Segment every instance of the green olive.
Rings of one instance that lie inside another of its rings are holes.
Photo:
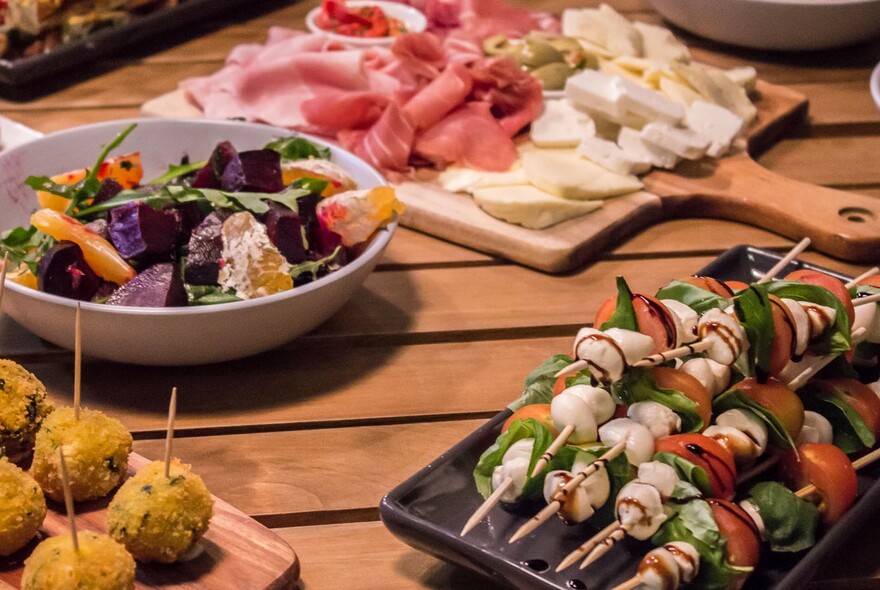
[[[576,73],[577,70],[568,66],[565,62],[553,62],[541,66],[531,71],[531,74],[540,80],[545,90],[560,90],[564,88],[567,78]]]
[[[563,56],[560,52],[550,45],[546,43],[529,40],[526,40],[522,45],[518,52],[513,55],[520,65],[528,69],[533,69],[554,62],[564,62]]]
[[[483,50],[486,55],[492,56],[510,54],[516,51],[516,47],[510,43],[510,39],[504,35],[494,35],[487,38],[483,41]]]

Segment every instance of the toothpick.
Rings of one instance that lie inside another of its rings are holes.
[[[2,317],[2,303],[3,297],[5,290],[5,286],[7,273],[8,257],[8,252],[5,252],[3,258],[2,265],[2,269],[0,269],[0,317]]]
[[[833,361],[839,355],[831,354],[818,357],[814,361],[792,380],[788,384],[789,389],[796,390],[803,386],[806,382],[822,369]],[[867,332],[863,326],[851,332],[851,340],[853,344],[858,343]]]
[[[574,424],[568,424],[563,429],[549,446],[536,463],[530,476],[532,478],[536,477],[555,455],[562,446],[564,446],[568,439],[575,430]]]
[[[554,376],[554,378],[558,378],[564,376],[570,375],[578,372],[589,367],[589,365],[586,361],[582,360],[577,360],[572,363],[557,372]]]
[[[584,569],[605,555],[613,546],[617,542],[623,539],[627,533],[627,526],[621,525],[605,538],[591,551],[580,565],[579,569]]]
[[[861,274],[849,281],[844,284],[847,289],[854,287],[861,281],[868,277],[873,276],[880,273],[880,267],[875,266]]]
[[[508,542],[513,543],[532,532],[545,522],[561,508],[561,503],[569,493],[589,477],[603,467],[626,449],[626,441],[622,440],[608,450],[577,474],[562,487],[555,492],[550,503],[519,528]]]
[[[513,477],[507,477],[493,492],[473,514],[468,520],[462,530],[459,536],[463,536],[471,530],[500,502],[502,497],[515,483]]]
[[[880,302],[880,293],[863,297],[857,297],[852,300],[853,307],[856,307],[867,304]]]
[[[635,576],[620,584],[611,590],[632,590],[639,586],[641,583],[639,576]]]
[[[82,364],[81,351],[81,304],[78,302],[76,306],[75,319],[74,366],[74,398],[73,402],[74,412],[74,418],[78,421],[80,417],[81,397],[81,368]]]
[[[785,256],[775,265],[757,282],[760,283],[766,282],[772,279],[795,258],[809,246],[811,241],[810,238],[803,238],[799,243],[792,248],[786,256]]]
[[[170,469],[172,450],[172,446],[174,427],[174,422],[176,417],[177,395],[177,388],[173,387],[170,401],[165,445],[164,468],[164,474],[166,478],[170,478]]]
[[[609,535],[615,531],[618,527],[622,526],[619,522],[615,520],[604,528],[591,538],[573,551],[560,562],[555,571],[558,573],[571,566],[585,555],[590,553],[593,549]]]
[[[708,339],[705,339],[694,343],[682,346],[677,348],[662,352],[646,357],[632,365],[634,367],[645,367],[654,366],[664,362],[685,356],[689,354],[696,354],[710,348],[711,344]]]
[[[59,446],[59,461],[65,505],[68,518],[71,536],[75,552],[79,553],[79,548],[73,498],[70,486],[69,475],[63,450],[63,446]]]

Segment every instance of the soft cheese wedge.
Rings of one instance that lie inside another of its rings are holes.
[[[634,192],[642,187],[640,180],[634,176],[617,174],[581,157],[573,150],[533,150],[521,152],[523,168],[529,182],[537,187],[558,197],[581,200],[598,199]]]
[[[507,222],[517,224],[530,229],[543,229],[569,219],[589,213],[602,206],[602,201],[579,201],[564,199],[529,185],[495,187],[476,189],[472,191],[475,202],[490,215]]]
[[[479,188],[524,184],[528,182],[522,167],[517,165],[509,171],[503,172],[495,172],[479,170],[463,167],[450,167],[438,174],[437,181],[443,189],[452,192],[468,192],[472,189]]]

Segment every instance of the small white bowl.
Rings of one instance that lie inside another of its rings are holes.
[[[219,362],[244,357],[275,348],[313,329],[334,314],[354,294],[377,263],[396,229],[396,221],[377,233],[361,255],[341,269],[304,286],[273,295],[246,301],[206,306],[167,308],[120,307],[84,302],[82,306],[82,348],[85,355],[126,363],[150,365],[190,365]],[[141,152],[146,178],[154,178],[185,155],[205,159],[219,141],[228,140],[239,150],[260,148],[273,138],[292,134],[288,130],[257,124],[230,121],[167,119],[134,119],[83,126],[38,138],[0,155],[0,231],[29,224],[30,213],[37,207],[33,190],[21,184],[27,176],[50,174],[92,165],[101,147],[134,121],[139,125],[113,153]],[[2,311],[38,336],[64,348],[73,349],[76,301],[41,292],[7,280]],[[382,175],[351,153],[329,145],[334,160],[351,174],[361,189],[385,184]]]
[[[815,50],[850,45],[869,40],[880,33],[880,0],[650,0],[654,9],[670,22],[695,34],[721,42],[750,48],[780,50]]]
[[[427,20],[425,16],[420,10],[401,3],[376,0],[348,0],[345,5],[353,7],[375,6],[381,8],[386,15],[404,22],[408,32],[423,32],[427,26]],[[380,46],[393,44],[395,37],[391,36],[381,37],[359,37],[339,34],[320,28],[316,23],[316,19],[321,10],[321,6],[311,10],[306,17],[306,26],[312,33],[322,33],[335,40],[352,45],[363,46]]]
[[[870,83],[870,88],[871,94],[876,105],[880,110],[880,62],[875,67],[871,75],[869,85]]]

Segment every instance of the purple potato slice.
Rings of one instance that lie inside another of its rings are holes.
[[[110,305],[145,307],[174,307],[187,305],[187,297],[182,279],[175,264],[166,262],[153,265],[139,274],[132,280],[118,288],[105,302]]]

